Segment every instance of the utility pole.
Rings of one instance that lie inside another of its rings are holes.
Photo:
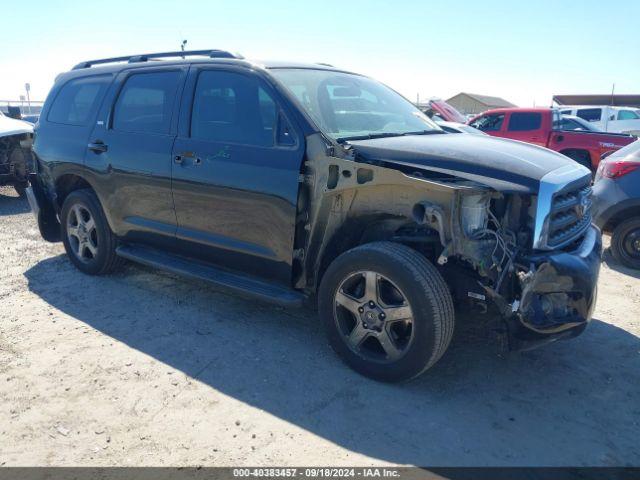
[[[612,86],[611,97],[611,106],[615,105],[614,104],[614,94],[615,88],[615,84],[614,82]]]
[[[25,83],[25,88],[26,92],[27,102],[29,113],[30,114],[31,114],[30,95],[30,83]]]

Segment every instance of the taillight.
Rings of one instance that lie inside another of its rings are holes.
[[[601,163],[603,163],[600,173],[602,177],[613,179],[619,178],[640,168],[640,162],[630,161],[612,160],[608,160]]]

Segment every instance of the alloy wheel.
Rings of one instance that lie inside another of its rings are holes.
[[[84,206],[76,203],[71,209],[67,217],[67,223],[66,227],[67,235],[71,249],[76,257],[80,260],[85,263],[92,261],[98,254],[98,234],[95,221],[90,211]]]
[[[414,319],[412,310],[404,294],[396,284],[382,274],[371,271],[360,271],[350,275],[342,281],[335,293],[334,316],[337,326],[349,348],[364,359],[380,363],[392,363],[403,357],[414,338]]]

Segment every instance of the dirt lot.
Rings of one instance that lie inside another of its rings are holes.
[[[393,463],[440,466],[491,465],[640,465],[640,274],[616,266],[607,252],[601,275],[598,305],[593,323],[583,336],[530,352],[499,357],[496,343],[482,316],[464,318],[459,321],[452,347],[431,372],[406,385],[383,385],[364,379],[343,366],[327,346],[312,312],[289,311],[218,293],[211,288],[133,265],[110,277],[88,277],[74,269],[63,254],[62,246],[41,241],[27,204],[6,187],[0,191],[0,465],[360,465]]]

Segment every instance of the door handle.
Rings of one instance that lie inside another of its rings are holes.
[[[184,160],[187,159],[192,159],[193,166],[194,165],[200,165],[202,162],[201,158],[197,156],[194,152],[184,152],[174,156],[174,162],[177,164],[184,165]]]
[[[103,142],[99,140],[95,140],[97,141],[88,144],[87,148],[97,154],[99,154],[107,151],[108,150],[108,146]]]
[[[564,136],[563,135],[560,135],[556,136],[556,141],[558,142],[562,142],[564,140]]]

